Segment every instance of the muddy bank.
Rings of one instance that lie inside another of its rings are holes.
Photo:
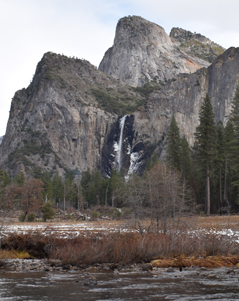
[[[51,272],[60,271],[58,272],[76,271],[93,272],[98,271],[118,273],[131,272],[146,272],[154,274],[155,273],[178,273],[178,272],[182,273],[187,272],[204,273],[211,272],[216,274],[222,271],[222,273],[239,275],[239,263],[233,265],[232,260],[230,261],[230,265],[224,266],[220,265],[220,263],[211,259],[202,259],[200,265],[200,259],[196,260],[199,264],[196,266],[190,265],[192,266],[178,265],[178,259],[158,260],[153,261],[150,263],[143,263],[127,265],[124,265],[112,263],[108,263],[89,265],[84,264],[76,266],[71,265],[62,263],[60,260],[36,259],[7,259],[3,261],[2,260],[0,269],[1,273],[10,272]],[[182,263],[183,262],[187,262],[187,259],[183,259]],[[193,261],[188,259],[188,263]]]

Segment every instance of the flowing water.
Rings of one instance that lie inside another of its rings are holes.
[[[48,300],[91,301],[96,300],[100,301],[107,300],[117,301],[128,300],[179,300],[183,301],[190,300],[239,300],[239,273],[234,273],[230,274],[223,268],[205,272],[188,271],[168,273],[160,269],[152,272],[127,272],[123,273],[103,272],[94,272],[90,274],[95,276],[98,282],[97,286],[84,286],[83,283],[86,272],[79,271],[59,272],[36,272],[20,273],[13,272],[0,274],[0,300],[33,300]]]
[[[117,163],[118,161],[118,171],[120,171],[122,164],[122,150],[123,136],[123,132],[124,128],[125,120],[127,116],[126,114],[125,116],[123,116],[120,120],[120,136],[118,144]]]

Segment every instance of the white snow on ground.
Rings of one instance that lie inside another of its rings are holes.
[[[137,232],[137,230],[128,228],[119,227],[111,225],[99,225],[91,224],[88,222],[83,222],[81,223],[75,223],[69,224],[59,223],[51,225],[47,224],[26,225],[28,224],[5,225],[0,231],[2,237],[10,235],[12,233],[17,234],[36,233],[40,232],[44,235],[55,235],[61,238],[67,238],[76,237],[80,235],[85,236],[92,234],[109,233],[121,232],[119,233],[132,232]],[[234,231],[231,229],[224,229],[219,231],[213,228],[209,230],[203,229],[191,230],[187,231],[187,235],[196,235],[198,236],[204,234],[214,234],[220,236],[227,236],[239,244],[239,231]]]
[[[35,233],[39,232],[45,235],[57,235],[58,237],[65,238],[75,237],[81,235],[85,235],[83,236],[89,235],[95,233],[95,234],[100,233],[108,233],[121,232],[119,233],[128,232],[136,232],[136,230],[112,226],[108,226],[102,225],[95,226],[94,224],[90,225],[91,224],[86,222],[84,223],[78,223],[66,224],[62,223],[49,225],[49,224],[44,225],[44,224],[29,225],[25,224],[21,225],[22,224],[12,225],[4,225],[0,232],[2,237],[12,234],[25,234],[30,232]]]
[[[47,224],[38,224],[34,225],[32,224],[26,225],[28,224],[5,225],[0,231],[0,236],[3,237],[10,235],[11,233],[16,234],[36,233],[40,232],[44,235],[55,235],[61,238],[71,238],[79,236],[86,236],[91,234],[114,233],[118,232],[123,233],[134,232],[138,232],[137,230],[130,228],[124,228],[122,224],[122,226],[117,226],[108,224],[107,227],[105,224],[99,225],[92,224],[88,222],[83,222],[79,223],[73,223],[69,224],[65,223],[55,223],[51,225]],[[231,229],[224,229],[219,231],[213,228],[208,230],[200,228],[196,230],[188,230],[187,233],[190,236],[199,236],[203,234],[214,234],[220,236],[226,236],[239,244],[239,231],[235,231]]]
[[[202,234],[213,234],[219,236],[226,236],[230,238],[236,242],[239,243],[239,231],[235,231],[229,228],[229,229],[216,230],[215,228],[209,229],[210,230],[199,228],[198,230],[190,231],[188,231],[188,235],[195,234],[198,236]]]

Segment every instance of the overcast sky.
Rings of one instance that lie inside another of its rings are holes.
[[[224,47],[228,48],[232,46],[239,47],[239,0],[233,0],[124,0],[22,0],[0,0],[0,36],[1,40],[0,55],[0,136],[5,134],[11,102],[15,92],[28,86],[34,74],[36,66],[45,52],[49,51],[85,59],[98,66],[106,50],[112,46],[117,22],[122,17],[130,15],[138,15],[163,27],[169,35],[171,27],[178,27],[202,34]]]

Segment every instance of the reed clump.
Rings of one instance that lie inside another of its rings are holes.
[[[14,250],[18,252],[26,252],[31,256],[37,258],[44,258],[61,260],[63,264],[80,265],[84,264],[91,265],[98,263],[118,263],[124,265],[135,263],[152,262],[153,266],[163,267],[172,266],[180,267],[199,266],[208,266],[212,267],[225,266],[232,266],[239,263],[239,252],[238,243],[233,239],[224,235],[219,236],[214,234],[193,234],[189,235],[185,233],[164,234],[146,233],[142,235],[138,233],[108,233],[94,234],[87,236],[80,236],[73,238],[61,238],[56,236],[43,234],[39,232],[34,232],[25,234],[12,234],[2,240],[2,250]]]

